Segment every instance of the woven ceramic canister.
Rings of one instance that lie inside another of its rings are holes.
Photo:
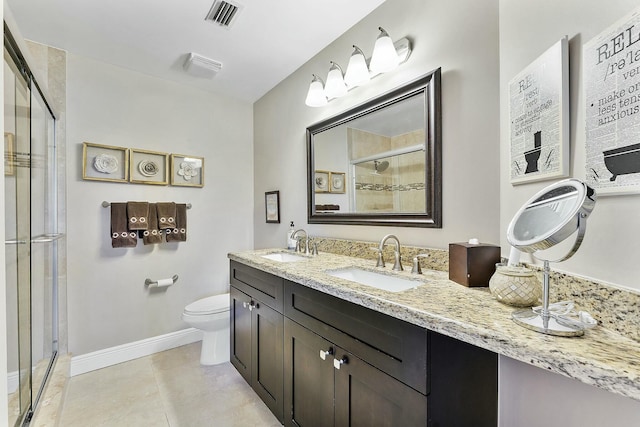
[[[541,284],[531,269],[519,266],[509,266],[505,264],[498,263],[494,274],[489,281],[490,292],[498,301],[508,305],[520,307],[529,307],[538,304],[541,297],[542,291]]]

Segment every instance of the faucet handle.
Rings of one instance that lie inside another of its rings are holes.
[[[385,267],[384,259],[383,258],[383,254],[382,250],[376,247],[371,247],[370,249],[377,252],[377,260],[376,267]]]
[[[311,247],[311,255],[318,255],[318,253],[317,242],[313,241],[313,243]]]
[[[394,265],[392,270],[397,271],[403,271],[403,269],[401,261],[401,255],[400,251],[396,250],[395,249],[394,254],[395,258]]]
[[[422,274],[422,270],[419,262],[419,258],[426,258],[430,256],[429,254],[418,254],[420,255],[416,255],[413,259],[413,265],[411,273],[414,274]]]

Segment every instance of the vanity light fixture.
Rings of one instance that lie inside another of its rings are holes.
[[[363,85],[370,81],[370,72],[363,51],[355,45],[353,45],[354,50],[350,58],[344,78],[345,82],[349,88]]]
[[[332,61],[327,77],[327,80],[325,86],[325,93],[327,98],[337,98],[342,96],[347,93],[347,86],[346,86],[341,67],[336,63]]]
[[[312,81],[309,87],[305,103],[309,106],[314,107],[318,107],[322,106],[327,105],[328,101],[324,89],[324,83],[321,78],[314,74],[312,74]]]
[[[372,57],[368,61],[361,49],[353,45],[354,50],[350,57],[346,72],[344,73],[339,65],[332,61],[327,78],[326,86],[318,76],[314,74],[307,94],[306,105],[313,107],[318,107],[326,105],[328,101],[345,95],[347,91],[365,84],[372,78],[382,73],[390,71],[407,60],[411,52],[410,41],[406,38],[402,38],[394,43],[386,31],[382,27],[378,27],[380,32],[376,40]],[[321,89],[324,93],[320,94]]]
[[[396,68],[400,63],[397,51],[391,38],[387,32],[381,27],[377,27],[380,31],[375,43],[370,65],[372,72],[377,73],[387,72]]]

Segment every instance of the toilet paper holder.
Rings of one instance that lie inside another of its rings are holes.
[[[179,277],[176,273],[175,275],[168,279],[163,279],[153,280],[149,278],[145,278],[145,285],[149,287],[150,288],[163,287],[170,286],[176,283]]]

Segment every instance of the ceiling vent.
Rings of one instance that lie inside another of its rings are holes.
[[[238,13],[243,7],[239,4],[230,2],[223,0],[216,0],[213,4],[209,12],[205,18],[205,20],[214,22],[224,28],[229,28],[233,23]]]
[[[192,76],[204,78],[212,78],[221,70],[223,63],[214,60],[192,52],[188,56],[183,66],[185,71]]]

